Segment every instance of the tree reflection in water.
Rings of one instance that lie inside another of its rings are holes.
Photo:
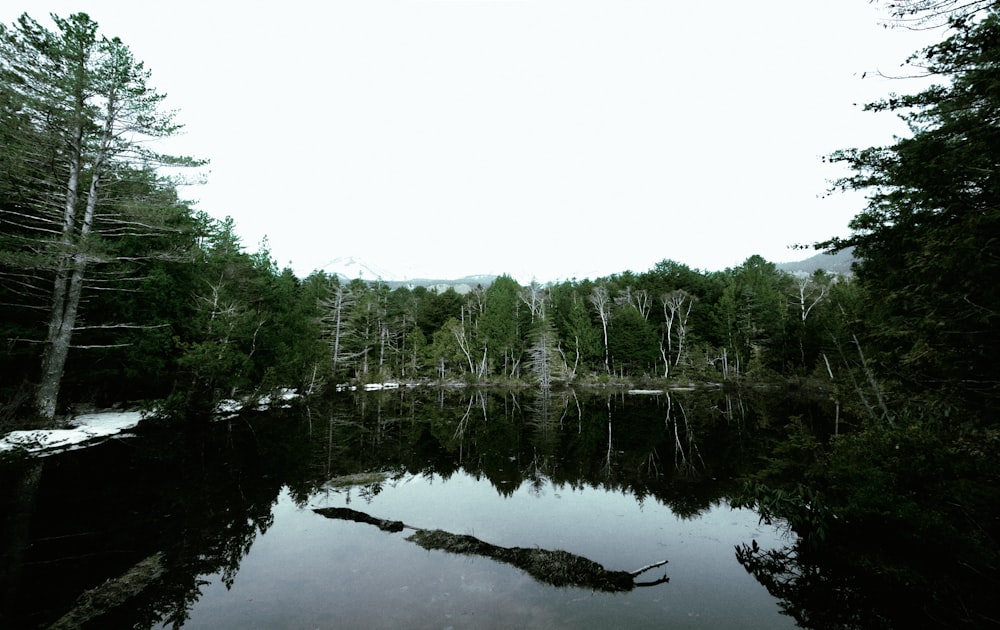
[[[251,546],[273,523],[272,507],[284,487],[297,505],[305,507],[318,495],[371,502],[387,485],[415,475],[448,478],[458,472],[488,481],[500,496],[509,496],[525,485],[540,493],[545,487],[597,488],[668,506],[677,517],[692,518],[732,496],[742,475],[753,469],[777,435],[771,418],[828,417],[820,405],[804,406],[781,395],[768,400],[764,394],[729,394],[718,391],[676,391],[635,397],[622,392],[589,394],[556,388],[542,398],[522,392],[471,390],[400,391],[343,394],[297,411],[252,414],[196,428],[147,426],[142,437],[88,453],[66,454],[50,460],[38,485],[39,507],[31,517],[37,525],[8,557],[20,557],[17,582],[4,584],[5,602],[18,602],[20,593],[42,588],[53,594],[51,610],[32,610],[5,603],[4,625],[44,625],[64,615],[83,592],[159,553],[163,570],[155,584],[101,616],[101,624],[117,626],[183,625],[212,573],[230,586]],[[847,576],[836,583],[825,569],[802,564],[795,550],[764,551],[750,544],[737,548],[737,560],[775,595],[803,627],[825,627],[823,619],[855,620],[842,608],[858,603]],[[42,557],[38,540],[75,531],[97,531],[105,549],[129,548],[127,555],[93,549],[100,561],[70,575],[60,569],[55,557]],[[866,606],[856,620],[881,620],[873,606]],[[101,488],[99,496],[80,487],[84,483]],[[76,517],[99,513],[99,522]],[[15,522],[5,531],[19,531]]]

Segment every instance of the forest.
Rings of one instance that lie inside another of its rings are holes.
[[[218,220],[177,197],[178,177],[162,175],[202,163],[198,159],[157,154],[135,138],[169,136],[179,128],[147,81],[149,73],[119,40],[102,39],[90,17],[79,14],[57,21],[58,32],[50,32],[27,16],[3,32],[2,240],[0,244],[4,348],[3,423],[54,420],[76,404],[106,407],[155,401],[186,412],[211,410],[221,398],[256,399],[286,388],[312,394],[341,385],[392,382],[486,384],[548,388],[587,383],[718,382],[745,379],[815,378],[828,383],[861,367],[858,286],[848,278],[819,272],[807,277],[787,275],[756,255],[735,269],[705,273],[668,259],[641,273],[626,271],[609,277],[523,287],[507,275],[464,294],[348,279],[318,271],[304,278],[277,266],[264,244],[249,254],[231,218]],[[857,393],[866,400],[879,398],[865,378]]]
[[[900,23],[948,23],[948,37],[911,57],[909,66],[936,79],[932,87],[866,105],[871,112],[894,112],[908,123],[912,134],[888,146],[842,149],[827,157],[852,171],[832,188],[865,192],[867,202],[850,224],[851,235],[815,245],[826,252],[854,247],[854,274],[789,275],[758,255],[722,272],[697,270],[665,256],[653,269],[526,287],[506,275],[464,294],[341,278],[318,270],[304,279],[276,265],[264,243],[248,252],[232,219],[213,218],[177,195],[185,168],[203,163],[197,158],[159,154],[147,140],[171,136],[180,129],[147,70],[122,41],[100,36],[97,23],[84,13],[57,19],[52,32],[27,15],[0,29],[0,379],[0,431],[57,425],[71,407],[146,407],[183,423],[207,417],[221,399],[258,400],[291,388],[304,396],[334,395],[338,387],[390,382],[424,386],[511,387],[549,390],[568,387],[767,386],[809,388],[836,401],[840,415],[833,435],[788,418],[785,436],[746,483],[743,501],[767,516],[787,518],[803,541],[800,553],[862,555],[879,548],[886,579],[910,579],[918,573],[955,581],[947,596],[968,605],[971,623],[997,622],[979,596],[997,590],[1000,523],[1000,430],[995,413],[1000,386],[998,317],[1000,264],[1000,3],[893,2]]]

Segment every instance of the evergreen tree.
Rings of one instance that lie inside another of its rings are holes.
[[[497,278],[484,292],[484,310],[479,322],[479,334],[486,346],[488,356],[493,372],[509,377],[514,375],[519,364],[522,346],[519,319],[519,297],[521,287],[512,277],[504,275]]]
[[[656,364],[659,358],[659,340],[652,326],[648,323],[639,310],[633,306],[625,306],[616,311],[610,323],[608,336],[609,342],[609,352],[612,363],[613,371],[635,376],[644,374],[651,375],[656,373]]]
[[[178,131],[172,113],[161,110],[163,96],[148,86],[149,73],[118,38],[98,37],[98,25],[85,14],[78,13],[66,18],[52,17],[59,32],[51,32],[25,14],[11,27],[0,26],[0,98],[10,143],[3,153],[15,177],[24,182],[15,207],[3,207],[5,222],[17,223],[25,233],[20,259],[11,267],[25,271],[20,276],[27,284],[38,285],[37,269],[47,276],[50,287],[46,328],[35,406],[39,415],[50,420],[55,416],[58,396],[85,289],[96,268],[102,270],[118,260],[105,246],[105,239],[128,233],[136,235],[162,229],[155,221],[138,222],[112,212],[127,207],[109,198],[110,186],[139,171],[133,165],[189,165],[195,162],[156,154],[147,147],[146,140],[168,136]]]
[[[775,265],[756,255],[750,257],[740,266],[728,272],[728,283],[718,304],[728,327],[728,345],[730,362],[742,374],[776,361],[780,368],[785,325],[788,314],[783,284],[788,280],[776,270]]]
[[[592,371],[603,369],[603,348],[602,333],[594,324],[587,303],[588,287],[567,282],[551,287],[552,303],[552,315],[563,349],[567,356],[567,362],[573,369],[574,374],[585,367]]]
[[[865,302],[870,342],[879,349],[876,365],[882,377],[922,403],[982,416],[995,405],[1000,394],[1000,330],[1000,289],[995,279],[1000,277],[1000,112],[1000,10],[994,5],[981,20],[957,20],[954,35],[914,56],[912,62],[940,78],[940,82],[912,96],[893,96],[868,106],[869,111],[894,111],[909,123],[913,135],[890,146],[840,150],[830,159],[849,165],[855,173],[838,182],[840,188],[867,191],[869,204],[851,223],[852,235],[819,245],[838,249],[854,245],[859,262],[856,271]]]

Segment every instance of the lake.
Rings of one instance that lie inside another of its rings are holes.
[[[762,524],[754,512],[729,508],[726,498],[739,474],[756,464],[758,440],[792,407],[785,397],[769,402],[717,391],[665,392],[654,394],[555,392],[549,396],[467,390],[400,391],[347,393],[296,409],[247,414],[183,429],[146,421],[133,436],[4,468],[2,627],[45,627],[60,619],[70,627],[302,628],[722,628],[795,628],[787,603],[776,598],[737,560],[736,546],[785,549],[795,541],[780,525]],[[578,572],[578,566],[617,576],[666,561],[610,589]],[[444,549],[422,546],[417,533],[433,531],[455,545]],[[567,561],[544,575],[534,569],[538,560]],[[807,405],[796,412],[825,417],[821,409]],[[401,532],[378,527],[383,520],[401,523]]]

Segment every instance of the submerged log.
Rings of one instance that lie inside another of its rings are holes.
[[[315,508],[313,511],[328,518],[353,521],[373,525],[384,531],[391,532],[401,532],[405,526],[401,521],[393,521],[378,519],[362,512],[347,508],[329,507],[327,508]]]
[[[86,591],[79,596],[73,608],[53,624],[50,629],[66,629],[79,628],[88,622],[103,615],[131,598],[140,594],[162,576],[164,572],[162,552],[158,552],[140,561],[119,577],[107,580],[104,584]]]
[[[348,520],[375,525],[385,531],[397,532],[405,528],[416,530],[405,539],[429,550],[440,550],[455,554],[476,555],[514,566],[524,571],[538,581],[559,587],[572,586],[607,592],[618,592],[629,591],[637,587],[652,586],[669,582],[667,575],[651,582],[636,582],[635,578],[644,572],[667,564],[665,560],[648,565],[632,572],[609,570],[590,559],[561,550],[549,550],[537,548],[505,547],[494,545],[469,535],[460,535],[436,529],[432,530],[413,527],[398,521],[383,520],[348,508],[322,508],[313,510],[326,517]]]
[[[406,539],[428,550],[440,550],[458,554],[482,556],[520,568],[538,581],[559,587],[574,586],[609,592],[631,591],[635,586],[632,574],[625,571],[612,571],[589,559],[561,550],[549,550],[537,548],[505,547],[496,546],[471,536],[454,534],[440,530],[418,530]]]

